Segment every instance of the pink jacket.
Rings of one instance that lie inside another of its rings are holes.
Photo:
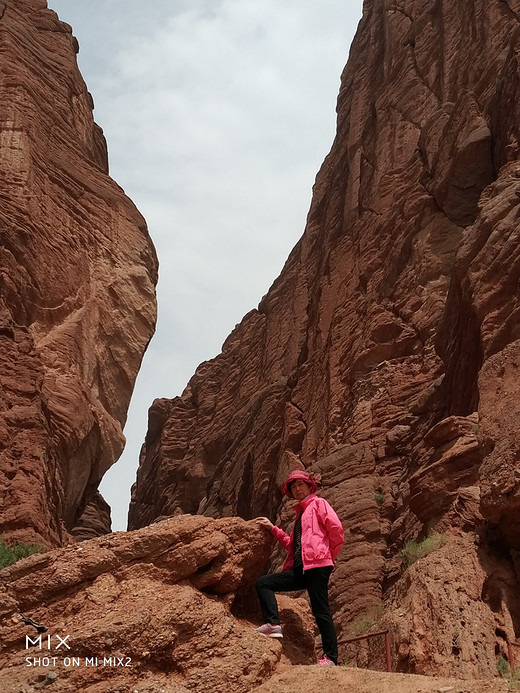
[[[344,534],[342,524],[334,510],[325,499],[312,493],[293,507],[298,516],[302,513],[302,535],[301,539],[302,551],[303,570],[333,565],[344,541]],[[274,526],[271,530],[272,535],[288,552],[288,556],[283,566],[283,570],[288,570],[292,568],[294,563],[294,527],[290,536],[280,528]]]

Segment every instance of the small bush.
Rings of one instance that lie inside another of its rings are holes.
[[[44,548],[38,545],[33,545],[22,542],[15,542],[10,546],[0,540],[0,569],[4,568],[15,563],[20,559],[36,553],[44,552]]]
[[[510,690],[520,690],[520,669],[517,668],[513,670],[508,679],[508,686]]]
[[[356,636],[366,633],[375,625],[375,621],[371,618],[368,617],[354,622],[350,626],[350,630],[352,634]]]
[[[422,542],[408,541],[400,552],[400,556],[406,569],[421,558],[431,553],[446,544],[446,538],[444,534],[433,534],[426,537]]]
[[[507,676],[509,674],[510,668],[508,660],[502,655],[499,655],[496,662],[497,670],[500,676],[503,677]]]
[[[376,502],[378,505],[382,505],[383,504],[385,500],[385,496],[383,492],[379,491],[377,493],[376,491],[375,498]]]
[[[355,636],[364,634],[371,630],[381,618],[384,612],[384,606],[381,604],[375,604],[371,607],[370,607],[361,619],[350,624],[349,627],[349,631]]]

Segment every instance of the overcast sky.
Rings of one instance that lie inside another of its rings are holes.
[[[101,491],[112,507],[113,531],[126,529],[131,484],[135,481],[139,452],[146,433],[148,408],[155,398],[180,396],[199,363],[217,355],[225,338],[248,311],[256,307],[280,271],[290,251],[303,232],[315,176],[332,143],[335,131],[335,108],[340,78],[362,10],[362,0],[48,0],[49,7],[72,26],[80,45],[79,66],[95,102],[94,119],[103,128],[108,144],[110,173],[145,216],[160,262],[158,294],[159,310],[157,330],[144,359],[134,393],[125,430],[127,449],[103,480]]]

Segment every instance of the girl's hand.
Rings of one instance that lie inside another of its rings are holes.
[[[274,526],[272,522],[266,517],[258,517],[260,518],[255,518],[254,522],[268,530],[271,530]]]

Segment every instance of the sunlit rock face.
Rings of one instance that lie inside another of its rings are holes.
[[[29,557],[1,571],[0,599],[2,654],[1,691],[37,691],[52,669],[56,691],[87,691],[91,693],[111,693],[116,690],[166,691],[170,693],[205,693],[209,689],[218,693],[241,693],[250,691],[290,665],[314,663],[313,640],[309,627],[313,620],[305,600],[281,598],[281,614],[285,617],[289,601],[291,623],[285,632],[292,644],[287,645],[257,633],[250,618],[259,616],[253,587],[273,544],[270,535],[252,522],[247,523],[239,518],[215,520],[199,516],[180,516],[159,522],[134,532],[119,532]],[[40,649],[35,628],[22,622],[20,613],[47,628]],[[28,635],[36,646],[24,647]],[[50,664],[39,666],[46,656],[51,658]]]
[[[76,65],[77,43],[70,30],[42,0],[8,0],[0,3],[0,529],[6,538],[30,540],[52,546],[66,542],[86,504],[93,498],[102,475],[120,455],[124,442],[122,431],[135,378],[155,324],[157,261],[143,217],[108,174],[107,151],[102,131],[93,121],[93,103]]]
[[[519,398],[520,338],[520,253],[518,213],[520,200],[518,43],[520,27],[519,0],[481,2],[368,0],[340,85],[336,138],[316,180],[305,232],[268,293],[227,338],[219,357],[200,365],[180,398],[154,401],[130,510],[130,528],[146,525],[156,517],[186,512],[218,517],[237,514],[247,519],[263,513],[287,526],[292,514],[281,502],[280,484],[298,454],[306,467],[322,474],[322,493],[332,502],[349,534],[332,577],[331,597],[342,634],[372,606],[409,592],[398,552],[407,538],[420,538],[433,530],[479,539],[478,558],[467,548],[467,555],[490,571],[495,550],[507,564],[500,569],[517,586],[517,572],[509,551],[520,548]],[[483,574],[467,586],[467,619],[485,613],[486,631],[480,634],[487,652],[478,675],[493,675],[498,631],[512,639],[520,628],[519,590],[477,590],[488,582]],[[458,669],[471,677],[476,655],[463,652],[477,644],[469,638],[462,647],[449,648],[433,672]],[[403,644],[400,667],[426,672],[430,660],[411,639]],[[424,626],[438,631],[448,616],[442,610],[446,598],[422,615]],[[389,619],[399,648],[400,629]],[[435,575],[440,568],[432,557],[428,564]],[[458,571],[465,578],[463,553]]]

